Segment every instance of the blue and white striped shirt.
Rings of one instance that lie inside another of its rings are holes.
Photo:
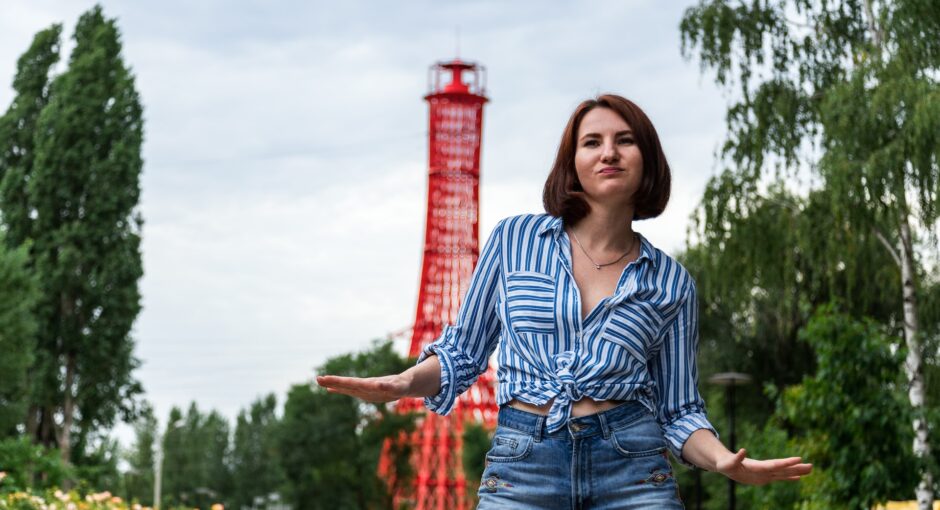
[[[636,400],[647,406],[657,417],[671,451],[681,461],[681,448],[696,429],[714,430],[706,417],[703,400],[698,392],[696,360],[698,317],[694,280],[681,265],[640,236],[640,255],[623,270],[614,294],[603,299],[582,321],[580,298],[571,267],[571,245],[561,219],[543,214],[514,216],[498,223],[483,249],[455,324],[445,328],[440,338],[423,350],[418,363],[433,353],[439,357],[442,369],[440,393],[424,400],[429,409],[440,414],[449,414],[459,394],[467,390],[487,367],[490,355],[499,344],[497,404],[504,405],[513,399],[539,406],[555,398],[546,422],[549,432],[562,428],[570,416],[573,401],[588,397],[598,400]]]

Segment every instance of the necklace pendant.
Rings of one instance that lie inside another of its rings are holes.
[[[601,268],[601,266],[596,264],[594,264],[594,266],[596,270],[600,270]]]

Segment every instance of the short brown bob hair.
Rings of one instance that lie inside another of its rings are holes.
[[[661,214],[667,205],[670,196],[671,178],[670,170],[656,131],[648,117],[634,102],[617,95],[606,94],[583,101],[572,114],[563,133],[555,160],[543,189],[543,201],[546,212],[553,216],[562,217],[566,224],[574,224],[587,215],[590,209],[589,205],[580,195],[583,189],[577,175],[574,162],[577,145],[577,136],[581,121],[588,112],[596,108],[607,108],[615,112],[631,127],[643,161],[643,173],[640,185],[636,192],[634,218],[638,220],[652,218]]]

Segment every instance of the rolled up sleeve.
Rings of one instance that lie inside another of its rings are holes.
[[[718,434],[707,418],[704,401],[699,393],[697,367],[698,319],[697,298],[694,283],[689,277],[683,300],[674,319],[669,322],[662,333],[664,338],[660,351],[650,362],[651,375],[655,382],[655,395],[657,399],[657,415],[670,451],[683,464],[693,466],[682,457],[682,449],[685,443],[694,432],[701,429],[710,430],[717,438]]]
[[[490,356],[498,343],[500,328],[497,306],[501,278],[500,253],[500,240],[504,222],[499,222],[483,248],[466,294],[458,312],[456,324],[444,328],[441,336],[434,342],[424,347],[418,359],[418,364],[431,355],[438,355],[441,366],[441,384],[439,393],[424,400],[425,406],[435,413],[446,415],[452,410],[460,394],[469,389],[488,366]]]

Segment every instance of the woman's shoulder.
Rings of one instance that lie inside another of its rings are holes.
[[[506,217],[499,221],[495,230],[500,232],[504,239],[511,238],[527,237],[542,234],[551,229],[561,225],[561,219],[543,213],[541,214],[523,214]]]
[[[650,259],[654,273],[651,280],[668,289],[678,296],[684,296],[695,291],[695,283],[690,271],[676,259],[653,245],[644,236],[642,249],[644,254]]]

